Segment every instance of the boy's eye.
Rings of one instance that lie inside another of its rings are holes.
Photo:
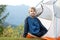
[[[30,12],[33,12],[31,9]]]

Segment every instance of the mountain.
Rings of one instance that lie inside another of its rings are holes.
[[[24,5],[20,5],[16,6],[7,5],[6,10],[6,12],[9,12],[9,16],[6,18],[5,22],[8,22],[9,24],[18,25],[23,23],[24,21],[24,20],[28,14],[28,10],[29,6]]]
[[[17,27],[17,25],[9,24],[8,22],[4,22],[3,25],[5,27],[9,27],[7,26],[11,25],[11,27]]]

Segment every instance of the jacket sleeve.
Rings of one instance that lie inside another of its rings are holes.
[[[43,34],[40,35],[42,36],[48,32],[48,31],[45,27],[41,22],[38,18],[38,20],[40,25],[40,30],[42,31],[39,31]]]
[[[29,28],[28,27],[28,19],[26,17],[24,25],[24,32],[23,36],[25,39],[28,33]]]

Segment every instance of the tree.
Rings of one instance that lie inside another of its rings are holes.
[[[4,17],[3,15],[5,11],[6,7],[6,5],[0,5],[0,35],[3,34],[3,28],[4,28],[3,24],[5,20],[9,14],[8,12]]]

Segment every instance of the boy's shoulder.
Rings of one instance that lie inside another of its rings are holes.
[[[24,19],[27,20],[32,17],[28,16]],[[35,19],[39,20],[36,16]]]
[[[27,21],[29,17],[28,15],[25,19],[25,21]]]
[[[28,16],[24,19],[28,19],[30,17]]]
[[[30,18],[30,16],[28,16],[24,19],[26,19]]]

